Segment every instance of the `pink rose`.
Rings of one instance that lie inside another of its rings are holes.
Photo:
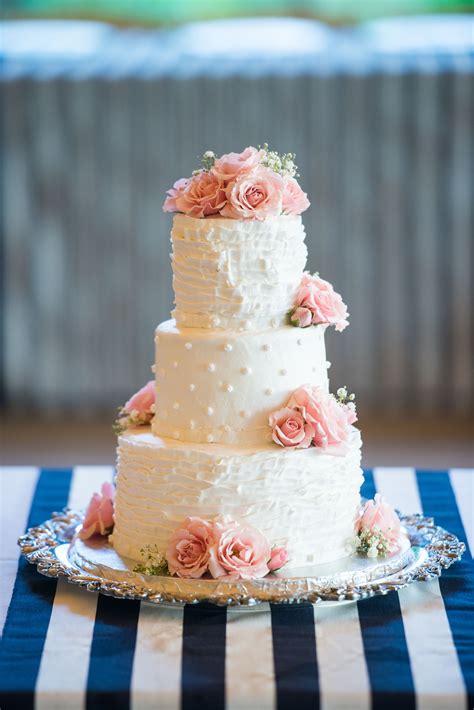
[[[176,197],[176,204],[177,210],[197,218],[202,218],[206,216],[219,213],[226,203],[226,196],[223,182],[213,174],[209,172],[203,171],[190,178],[183,190],[180,190]]]
[[[215,530],[214,535],[216,541],[210,550],[209,568],[211,575],[215,578],[225,577],[229,579],[251,579],[263,577],[269,572],[268,564],[271,554],[270,547],[264,535],[254,528],[248,525],[243,526],[235,522],[217,521],[214,525]]]
[[[283,447],[308,448],[311,444],[316,432],[315,427],[297,408],[288,406],[271,414],[269,418],[269,423],[273,430],[272,437],[273,441]]]
[[[209,562],[209,550],[214,542],[212,525],[198,517],[188,517],[179,528],[175,530],[166,552],[166,557],[170,574],[185,578],[199,578],[207,571]]]
[[[330,325],[334,325],[337,331],[342,331],[348,324],[348,315],[347,307],[342,300],[342,297],[336,292],[331,284],[323,279],[316,275],[312,276],[308,274],[304,274],[299,288],[296,295],[295,304],[296,309],[303,307],[309,309],[312,313],[312,324],[326,323]]]
[[[307,384],[294,392],[289,401],[287,407],[296,409],[301,413],[303,420],[313,425],[314,433],[312,440],[314,445],[324,449],[331,445],[343,444],[349,439],[351,431],[350,422],[352,414],[348,414],[347,406],[339,404],[335,397],[318,386]]]
[[[258,150],[253,147],[248,147],[241,153],[237,153],[233,152],[223,155],[215,161],[211,171],[218,178],[227,182],[234,180],[241,174],[252,170],[259,165],[265,154],[265,150]]]
[[[189,180],[185,178],[183,178],[176,181],[171,189],[166,192],[167,196],[164,203],[162,208],[164,212],[177,212],[176,199],[188,184]]]
[[[308,308],[300,306],[301,307],[296,308],[291,315],[291,319],[292,323],[299,327],[304,328],[309,326],[312,324],[313,312]]]
[[[236,181],[229,183],[226,192],[228,202],[220,212],[223,216],[235,219],[256,219],[261,220],[271,216],[277,216],[281,214],[283,186],[283,180],[279,175],[267,168],[260,166],[250,173],[243,173],[237,177]]]
[[[268,567],[270,571],[275,571],[279,569],[287,563],[289,558],[286,549],[282,547],[272,548],[270,559],[268,563]]]
[[[124,406],[124,410],[130,415],[135,412],[140,419],[147,420],[151,419],[153,413],[155,401],[155,382],[152,379],[137,392],[128,400]]]
[[[355,423],[358,419],[356,410],[356,406],[354,402],[349,402],[342,405],[341,405],[345,410],[348,422],[351,425]]]
[[[366,531],[374,533],[381,533],[387,542],[389,551],[393,551],[398,547],[401,529],[400,521],[392,506],[385,502],[383,498],[377,493],[373,500],[369,500],[365,505],[356,526],[356,532]]]
[[[307,195],[302,189],[297,181],[294,177],[286,176],[284,179],[284,187],[282,199],[282,208],[283,214],[292,215],[299,215],[307,209],[310,205]]]
[[[92,535],[97,534],[104,536],[111,532],[115,522],[113,518],[115,490],[112,484],[108,482],[103,482],[101,489],[101,494],[95,492],[90,501],[87,509],[79,536],[83,540],[89,539]]]

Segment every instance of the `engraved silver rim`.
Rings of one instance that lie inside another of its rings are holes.
[[[399,590],[417,581],[427,581],[441,575],[442,571],[461,558],[466,546],[454,535],[435,524],[433,519],[419,515],[399,516],[407,534],[409,553],[371,568],[371,574],[359,572],[356,568],[357,555],[346,558],[346,570],[331,577],[326,574],[322,576],[314,573],[291,575],[283,570],[277,575],[270,575],[262,579],[233,582],[217,580],[184,580],[170,576],[151,577],[133,572],[130,567],[119,571],[102,564],[93,564],[85,557],[74,553],[74,535],[83,518],[83,513],[70,509],[65,509],[40,525],[29,529],[18,541],[22,554],[43,575],[54,578],[65,577],[68,582],[81,586],[88,590],[123,599],[135,599],[159,604],[178,605],[208,601],[218,605],[252,607],[262,602],[284,603],[291,604],[305,602],[341,602],[354,601]]]

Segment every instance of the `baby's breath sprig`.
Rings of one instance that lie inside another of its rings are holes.
[[[356,548],[357,552],[364,554],[371,558],[380,557],[385,557],[388,552],[388,542],[384,535],[379,531],[363,530],[359,532],[356,543]]]
[[[113,432],[118,436],[129,428],[145,425],[149,423],[155,411],[155,405],[153,404],[149,412],[145,415],[141,414],[138,410],[135,409],[130,412],[123,407],[118,407],[118,417],[112,427]]]
[[[262,164],[277,173],[283,176],[298,177],[297,167],[295,162],[296,156],[294,153],[285,153],[280,155],[277,151],[270,150],[268,144],[264,142],[263,146],[259,146],[259,149],[263,149],[265,152],[265,156],[262,161]]]
[[[348,394],[347,386],[339,387],[336,393],[336,398],[340,404],[347,404],[355,401],[355,394],[353,393]]]
[[[139,551],[145,560],[134,567],[134,572],[151,576],[158,575],[169,574],[168,564],[164,556],[158,550],[156,545],[153,547],[149,545]]]
[[[216,156],[214,152],[209,150],[202,155],[201,159],[202,169],[205,171],[210,171],[213,166],[216,160]]]

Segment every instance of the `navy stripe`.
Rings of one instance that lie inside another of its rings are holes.
[[[468,695],[468,708],[474,708],[474,626],[472,619],[474,592],[474,564],[467,548],[461,560],[442,572],[439,583],[447,615],[465,682]],[[467,540],[448,473],[420,471],[416,474],[424,514],[432,516],[437,524],[454,534],[463,542]]]
[[[0,653],[0,707],[4,710],[15,708],[29,709],[34,707],[34,693],[57,584],[56,580],[38,574],[37,569],[21,557],[12,597],[5,624]],[[53,511],[59,511],[67,505],[72,472],[70,469],[64,470],[43,469],[38,479],[30,510],[27,527],[33,527],[50,518]]]
[[[371,689],[373,710],[399,708],[401,703],[404,709],[416,708],[414,685],[398,594],[392,591],[386,596],[378,596],[358,602],[358,610],[362,636]],[[371,500],[376,492],[374,477],[372,471],[365,469],[362,496]]]
[[[226,608],[206,603],[202,603],[194,605],[185,605],[183,616],[182,667],[182,710],[190,710],[206,709],[219,710],[225,708],[225,656],[226,634]]]
[[[317,661],[314,610],[312,605],[308,603],[294,605],[270,604],[271,614],[275,678],[278,710],[311,710],[316,710],[320,705],[318,668]]]
[[[99,595],[97,605],[94,630],[91,646],[86,701],[87,710],[92,710],[114,708],[114,710],[127,710],[130,706],[130,689],[140,606],[140,601],[126,600]]]

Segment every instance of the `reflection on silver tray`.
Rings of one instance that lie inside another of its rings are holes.
[[[297,569],[282,570],[260,579],[231,582],[211,579],[186,580],[168,576],[147,576],[133,571],[136,562],[120,557],[103,537],[85,542],[74,536],[83,518],[81,513],[66,508],[41,525],[30,529],[18,541],[23,554],[29,562],[35,564],[40,573],[52,577],[64,576],[71,583],[118,598],[135,599],[156,603],[177,605],[207,601],[220,605],[253,607],[261,602],[285,603],[314,602],[340,602],[353,601],[400,589],[416,581],[425,581],[438,576],[464,553],[466,547],[454,535],[435,525],[433,519],[418,515],[400,516],[406,535],[400,551],[383,559],[368,559],[355,554],[333,563]]]

